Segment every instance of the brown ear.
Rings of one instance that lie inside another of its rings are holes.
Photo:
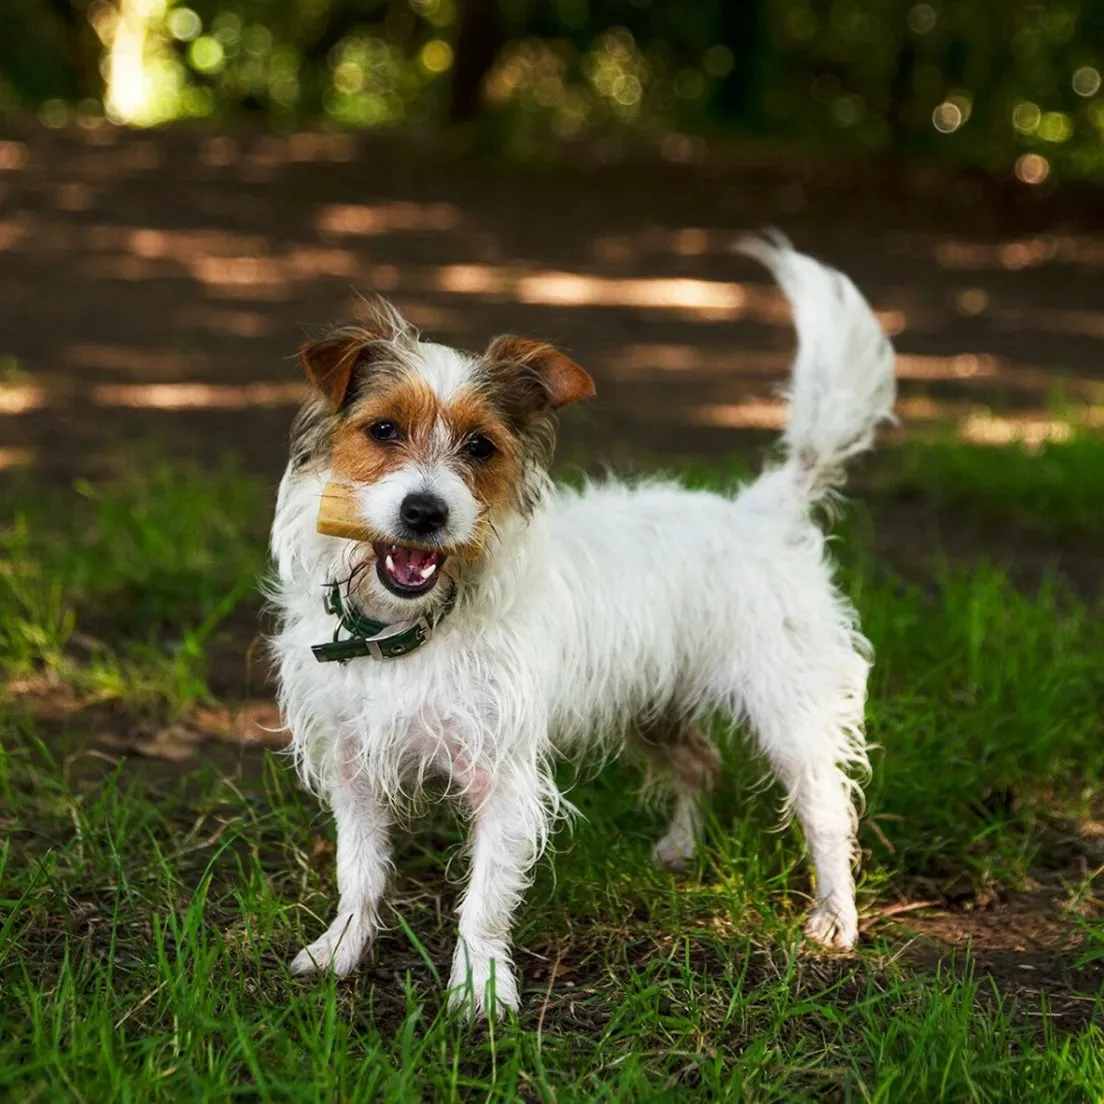
[[[299,358],[309,380],[326,397],[335,413],[343,407],[355,370],[385,352],[388,343],[417,340],[417,333],[389,302],[381,296],[361,298],[358,323],[336,328],[324,337],[304,344],[299,351]]]
[[[327,400],[334,412],[339,411],[343,404],[364,343],[348,332],[339,330],[328,336],[303,344],[299,350],[299,360],[308,378]]]
[[[539,384],[532,396],[535,414],[540,408],[556,410],[569,403],[591,397],[596,393],[594,382],[588,373],[570,358],[551,345],[528,339],[507,335],[493,339],[485,354],[489,362],[523,367],[529,379]]]

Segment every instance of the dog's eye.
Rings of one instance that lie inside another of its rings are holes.
[[[399,436],[399,431],[397,426],[393,422],[386,420],[382,420],[373,423],[367,427],[367,432],[370,437],[379,442],[389,442],[398,440]]]
[[[466,440],[465,450],[470,457],[478,461],[484,461],[490,458],[496,451],[494,443],[488,438],[480,434],[474,434]]]

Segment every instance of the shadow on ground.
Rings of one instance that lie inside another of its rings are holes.
[[[901,351],[902,415],[909,430],[949,422],[972,440],[1046,439],[1068,431],[1050,415],[1056,398],[1074,405],[1081,421],[1104,423],[1104,314],[1096,291],[1104,264],[1104,240],[1080,209],[917,170],[899,179],[852,166],[764,156],[753,149],[682,168],[656,163],[540,171],[478,163],[443,149],[347,134],[221,134],[183,130],[141,134],[104,129],[32,132],[0,142],[0,300],[5,304],[0,351],[8,366],[0,384],[1,465],[64,479],[107,471],[125,443],[155,437],[170,455],[204,457],[234,451],[250,470],[273,477],[282,465],[286,426],[302,391],[293,353],[306,332],[355,311],[355,291],[385,291],[432,337],[475,349],[503,330],[548,338],[568,348],[599,380],[600,401],[567,428],[568,441],[593,457],[630,456],[643,447],[668,456],[717,455],[738,446],[738,432],[776,428],[783,412],[772,390],[785,371],[791,340],[787,309],[757,267],[734,251],[743,232],[779,224],[799,245],[849,272],[874,303]]]

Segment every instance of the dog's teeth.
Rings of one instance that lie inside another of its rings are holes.
[[[437,567],[437,563],[432,561],[420,570],[420,575],[423,580],[428,579],[435,571]]]
[[[388,554],[385,558],[385,565],[388,571],[394,574],[396,570],[394,560],[392,554]]]

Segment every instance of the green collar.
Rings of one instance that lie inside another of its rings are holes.
[[[339,618],[332,641],[312,646],[312,652],[319,662],[346,662],[351,659],[369,656],[378,659],[391,659],[403,656],[418,649],[430,639],[435,628],[451,610],[455,600],[455,590],[432,619],[425,615],[402,629],[362,616],[342,602],[339,583],[330,584],[324,602],[325,610]],[[338,640],[342,627],[351,635],[347,639]]]

